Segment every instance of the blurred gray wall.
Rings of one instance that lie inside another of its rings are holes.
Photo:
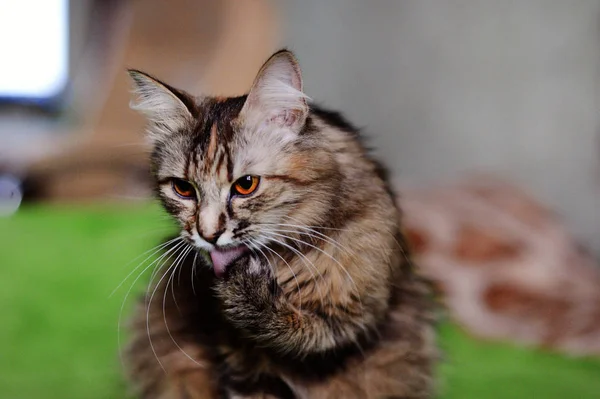
[[[563,215],[575,234],[600,252],[600,100],[600,0],[301,0],[284,0],[284,45],[298,53],[304,73],[307,94],[327,106],[340,109],[355,123],[364,127],[399,182],[423,183],[455,177],[469,171],[497,172],[523,185]]]

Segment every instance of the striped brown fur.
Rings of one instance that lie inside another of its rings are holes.
[[[133,323],[133,337],[127,355],[131,380],[142,398],[430,398],[436,354],[433,327],[433,311],[428,286],[412,268],[400,229],[400,215],[381,165],[368,154],[356,129],[337,114],[309,105],[303,95],[299,69],[293,54],[281,50],[263,66],[249,95],[235,98],[195,98],[138,71],[131,72],[142,100],[138,108],[148,115],[154,148],[152,162],[157,184],[156,190],[166,209],[181,225],[184,245],[172,244],[164,250],[183,254],[170,258],[159,272],[152,291],[154,300],[142,302]],[[214,248],[206,241],[216,235],[216,247],[248,246],[249,250],[229,264],[223,277],[215,276],[205,251]],[[230,186],[243,175],[261,176],[255,193],[248,196],[235,195]],[[183,199],[173,193],[172,178],[188,181],[197,189],[197,200]]]

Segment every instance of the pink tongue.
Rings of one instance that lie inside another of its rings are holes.
[[[244,245],[229,249],[219,250],[215,249],[209,252],[211,257],[215,274],[218,278],[223,276],[228,265],[230,264],[242,255],[247,249]]]

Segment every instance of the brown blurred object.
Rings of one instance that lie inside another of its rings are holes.
[[[492,176],[479,176],[453,184],[401,191],[400,203],[403,208],[407,235],[415,253],[418,267],[434,281],[452,317],[473,334],[482,338],[505,340],[556,350],[575,355],[600,355],[600,269],[591,255],[578,246],[558,216],[520,188]]]
[[[276,47],[276,16],[273,5],[267,0],[226,1],[194,0],[153,0],[97,2],[96,6],[110,5],[111,20],[94,33],[111,36],[105,39],[109,53],[87,62],[91,65],[100,63],[102,67],[91,70],[79,84],[79,97],[94,96],[107,97],[98,109],[84,109],[86,114],[80,116],[81,125],[63,139],[64,144],[59,152],[38,160],[28,168],[28,185],[38,200],[51,201],[99,200],[147,197],[149,185],[147,179],[147,149],[143,136],[144,120],[129,109],[130,83],[125,72],[127,68],[141,69],[177,87],[183,88],[195,95],[204,94],[230,95],[243,93],[248,89],[256,72],[262,63]]]

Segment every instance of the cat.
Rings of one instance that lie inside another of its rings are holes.
[[[129,70],[136,96],[131,105],[148,119],[148,138],[153,147],[151,161],[158,199],[182,229],[178,237],[164,244],[163,259],[168,260],[134,315],[131,341],[125,357],[133,387],[141,398],[430,398],[434,389],[434,369],[438,356],[435,340],[435,307],[428,282],[414,271],[401,230],[400,213],[382,165],[370,156],[356,129],[339,114],[316,107],[303,92],[300,68],[293,52],[284,49],[272,55],[261,68],[247,95],[230,98],[193,96],[138,70]]]

